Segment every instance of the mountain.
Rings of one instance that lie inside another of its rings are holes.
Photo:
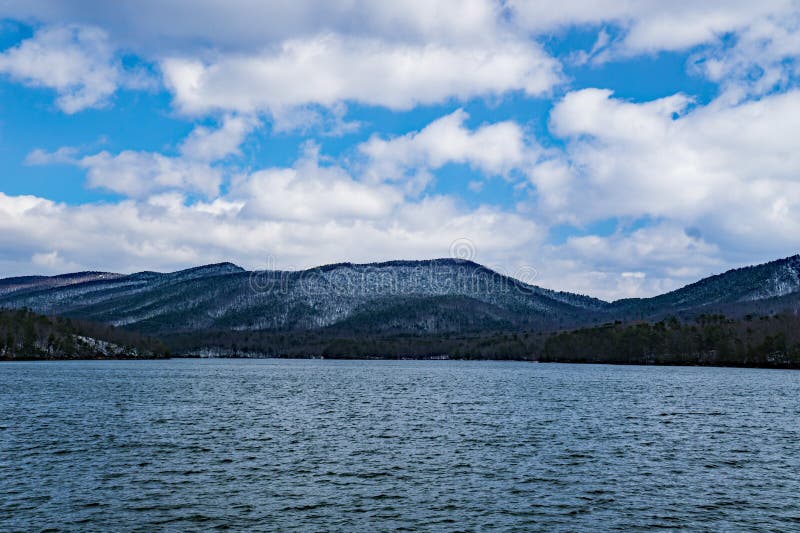
[[[79,283],[59,283],[50,278],[36,278],[24,283],[8,284],[13,287],[0,296],[0,307],[27,308],[39,313],[83,318],[152,333],[168,333],[214,329],[233,330],[306,330],[333,327],[363,329],[378,316],[386,317],[378,326],[385,329],[434,332],[443,329],[484,328],[553,328],[580,324],[609,304],[589,297],[552,291],[525,284],[469,261],[442,259],[425,261],[397,261],[369,264],[342,263],[296,272],[275,271],[249,272],[229,263],[216,264],[167,274],[145,272],[124,276],[96,276]]]
[[[44,288],[54,288],[83,283],[91,281],[124,277],[120,274],[101,272],[78,272],[80,273],[67,274],[49,277],[43,276],[36,276],[16,277],[0,279],[0,296],[21,290],[27,289]]]
[[[608,309],[611,314],[622,318],[659,319],[671,315],[695,315],[699,313],[727,313],[741,314],[765,308],[765,304],[783,301],[789,308],[800,292],[800,254],[790,257],[755,266],[744,267],[706,278],[677,290],[651,298],[641,299],[627,299],[614,302]]]
[[[659,320],[666,317],[731,312],[742,315],[767,309],[797,308],[800,298],[800,255],[762,265],[732,270],[653,298],[621,300],[609,303],[586,296],[549,290],[515,280],[470,261],[451,259],[419,261],[395,261],[367,264],[340,263],[301,271],[247,271],[228,262],[169,273],[143,272],[129,275],[89,272],[50,277],[11,278],[0,281],[0,308],[27,308],[38,313],[78,318],[160,335],[205,331],[252,331],[279,332],[322,331],[345,334],[426,334],[491,331],[547,331],[602,324],[616,320]]]

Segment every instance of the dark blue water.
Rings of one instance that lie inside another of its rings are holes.
[[[617,529],[681,528],[691,530],[800,529],[800,372],[738,369],[596,366],[475,362],[382,362],[178,360],[174,361],[8,363],[0,365],[0,530],[79,529],[102,530],[296,529],[334,530]]]

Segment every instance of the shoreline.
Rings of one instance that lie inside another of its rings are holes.
[[[0,366],[4,363],[25,362],[83,362],[106,361],[135,361],[208,360],[271,360],[310,361],[314,360],[337,361],[428,361],[432,362],[441,361],[470,362],[513,362],[537,364],[595,365],[608,366],[621,366],[703,368],[729,368],[775,370],[800,370],[797,366],[758,365],[744,364],[724,364],[656,363],[628,362],[561,361],[543,361],[535,359],[513,358],[458,358],[426,357],[369,357],[282,357],[269,356],[261,357],[219,357],[173,356],[171,357],[150,357],[76,358],[0,358]]]

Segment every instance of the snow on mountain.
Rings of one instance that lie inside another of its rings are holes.
[[[0,307],[27,308],[39,313],[73,316],[156,333],[205,330],[310,330],[329,327],[374,328],[394,327],[430,331],[488,327],[514,329],[550,329],[606,322],[614,319],[655,318],[686,311],[710,309],[715,306],[763,301],[800,292],[800,255],[762,265],[733,270],[654,298],[622,300],[611,304],[593,298],[535,287],[466,260],[447,259],[360,264],[342,263],[300,271],[272,271],[250,272],[228,262],[169,273],[143,272],[129,275],[89,272],[50,277],[11,278],[0,281]]]

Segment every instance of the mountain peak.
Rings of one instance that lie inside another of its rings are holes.
[[[392,260],[380,262],[360,263],[345,262],[328,264],[306,269],[309,271],[319,270],[320,271],[328,271],[340,268],[374,268],[397,267],[413,267],[446,266],[464,266],[489,270],[488,268],[481,265],[470,260],[449,258],[437,258],[435,259],[411,260]]]
[[[220,263],[215,263],[172,272],[171,275],[186,275],[190,274],[197,275],[216,275],[234,273],[241,273],[246,271],[243,268],[230,262],[222,262]]]

